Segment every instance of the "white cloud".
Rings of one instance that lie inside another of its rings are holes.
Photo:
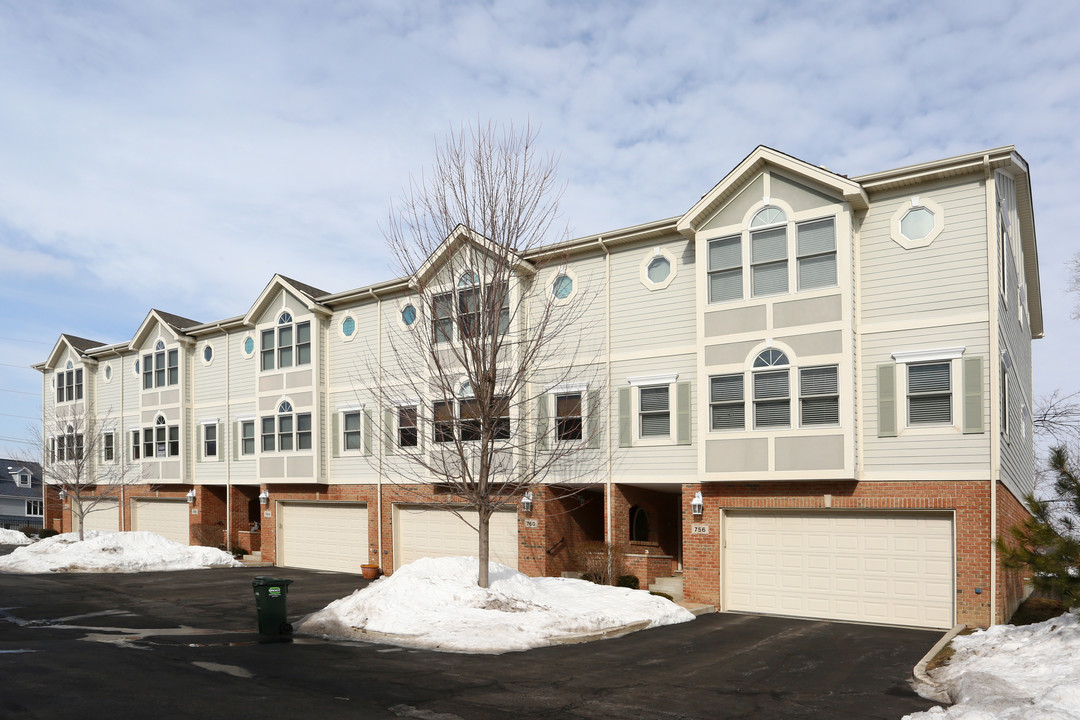
[[[681,213],[759,143],[852,175],[1014,142],[1032,165],[1049,337],[1036,345],[1039,392],[1076,383],[1061,358],[1076,354],[1077,332],[1060,267],[1075,250],[1070,199],[1080,187],[1075,126],[1080,106],[1080,8],[1072,3],[958,2],[617,3],[411,2],[339,5],[113,2],[8,4],[0,8],[0,137],[0,229],[0,251],[16,307],[42,327],[115,340],[129,336],[151,306],[203,319],[241,314],[275,270],[333,291],[387,278],[390,272],[378,228],[399,189],[430,160],[433,140],[455,123],[490,119],[541,124],[543,145],[561,157],[565,219],[575,233],[595,232]]]

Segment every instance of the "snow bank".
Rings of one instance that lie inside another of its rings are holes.
[[[1026,626],[999,625],[967,636],[958,636],[951,642],[956,652],[949,664],[932,672],[931,676],[946,687],[956,703],[947,709],[937,707],[925,712],[908,715],[905,720],[1025,720],[1036,718],[1043,720],[1080,720],[1080,615],[1066,614],[1042,623]]]
[[[0,528],[0,545],[25,545],[29,544],[33,541],[20,531]]]
[[[335,639],[363,639],[409,647],[472,653],[501,653],[555,644],[569,636],[601,632],[633,624],[649,627],[692,621],[695,617],[681,606],[645,591],[602,586],[585,581],[565,578],[531,578],[498,563],[490,563],[490,589],[476,586],[478,560],[469,556],[418,560],[305,618],[298,626],[298,632]]]
[[[223,566],[241,566],[229,553],[213,548],[182,545],[151,532],[109,532],[86,530],[84,541],[79,541],[77,533],[65,533],[41,540],[29,546],[17,548],[9,555],[0,557],[0,572],[25,573],[73,572],[111,572],[124,573],[181,570]]]

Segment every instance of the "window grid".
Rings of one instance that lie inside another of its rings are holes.
[[[745,429],[745,401],[744,376],[740,373],[710,377],[710,426],[712,430],[720,430]]]
[[[908,425],[945,424],[952,424],[951,362],[938,362],[911,364],[907,366],[908,390]]]
[[[639,415],[640,437],[644,438],[653,437],[670,437],[671,416],[670,411],[670,388],[666,385],[662,386],[644,387],[639,388]]]
[[[556,414],[556,438],[560,441],[582,440],[582,393],[570,393],[555,396]]]
[[[799,388],[800,392],[800,422],[803,426],[839,424],[838,366],[800,368]]]
[[[398,408],[398,446],[405,448],[418,446],[417,408],[413,406]]]
[[[83,399],[83,369],[68,369],[68,370],[57,373],[56,384],[56,393],[57,403],[77,401]]]

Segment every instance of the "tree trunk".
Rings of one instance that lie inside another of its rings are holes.
[[[489,588],[489,524],[491,511],[490,508],[482,507],[478,511],[479,554],[478,585],[483,588]]]
[[[84,540],[85,525],[84,521],[85,515],[80,506],[77,513],[73,507],[73,517],[77,517],[78,522],[79,542]]]

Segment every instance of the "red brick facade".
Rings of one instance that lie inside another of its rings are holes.
[[[997,613],[996,622],[1003,623],[1008,622],[1017,608],[1023,600],[1026,577],[1025,571],[1004,568],[998,565],[997,600]],[[1031,515],[1023,505],[1004,484],[997,483],[997,534],[1008,542],[1010,529]]]

